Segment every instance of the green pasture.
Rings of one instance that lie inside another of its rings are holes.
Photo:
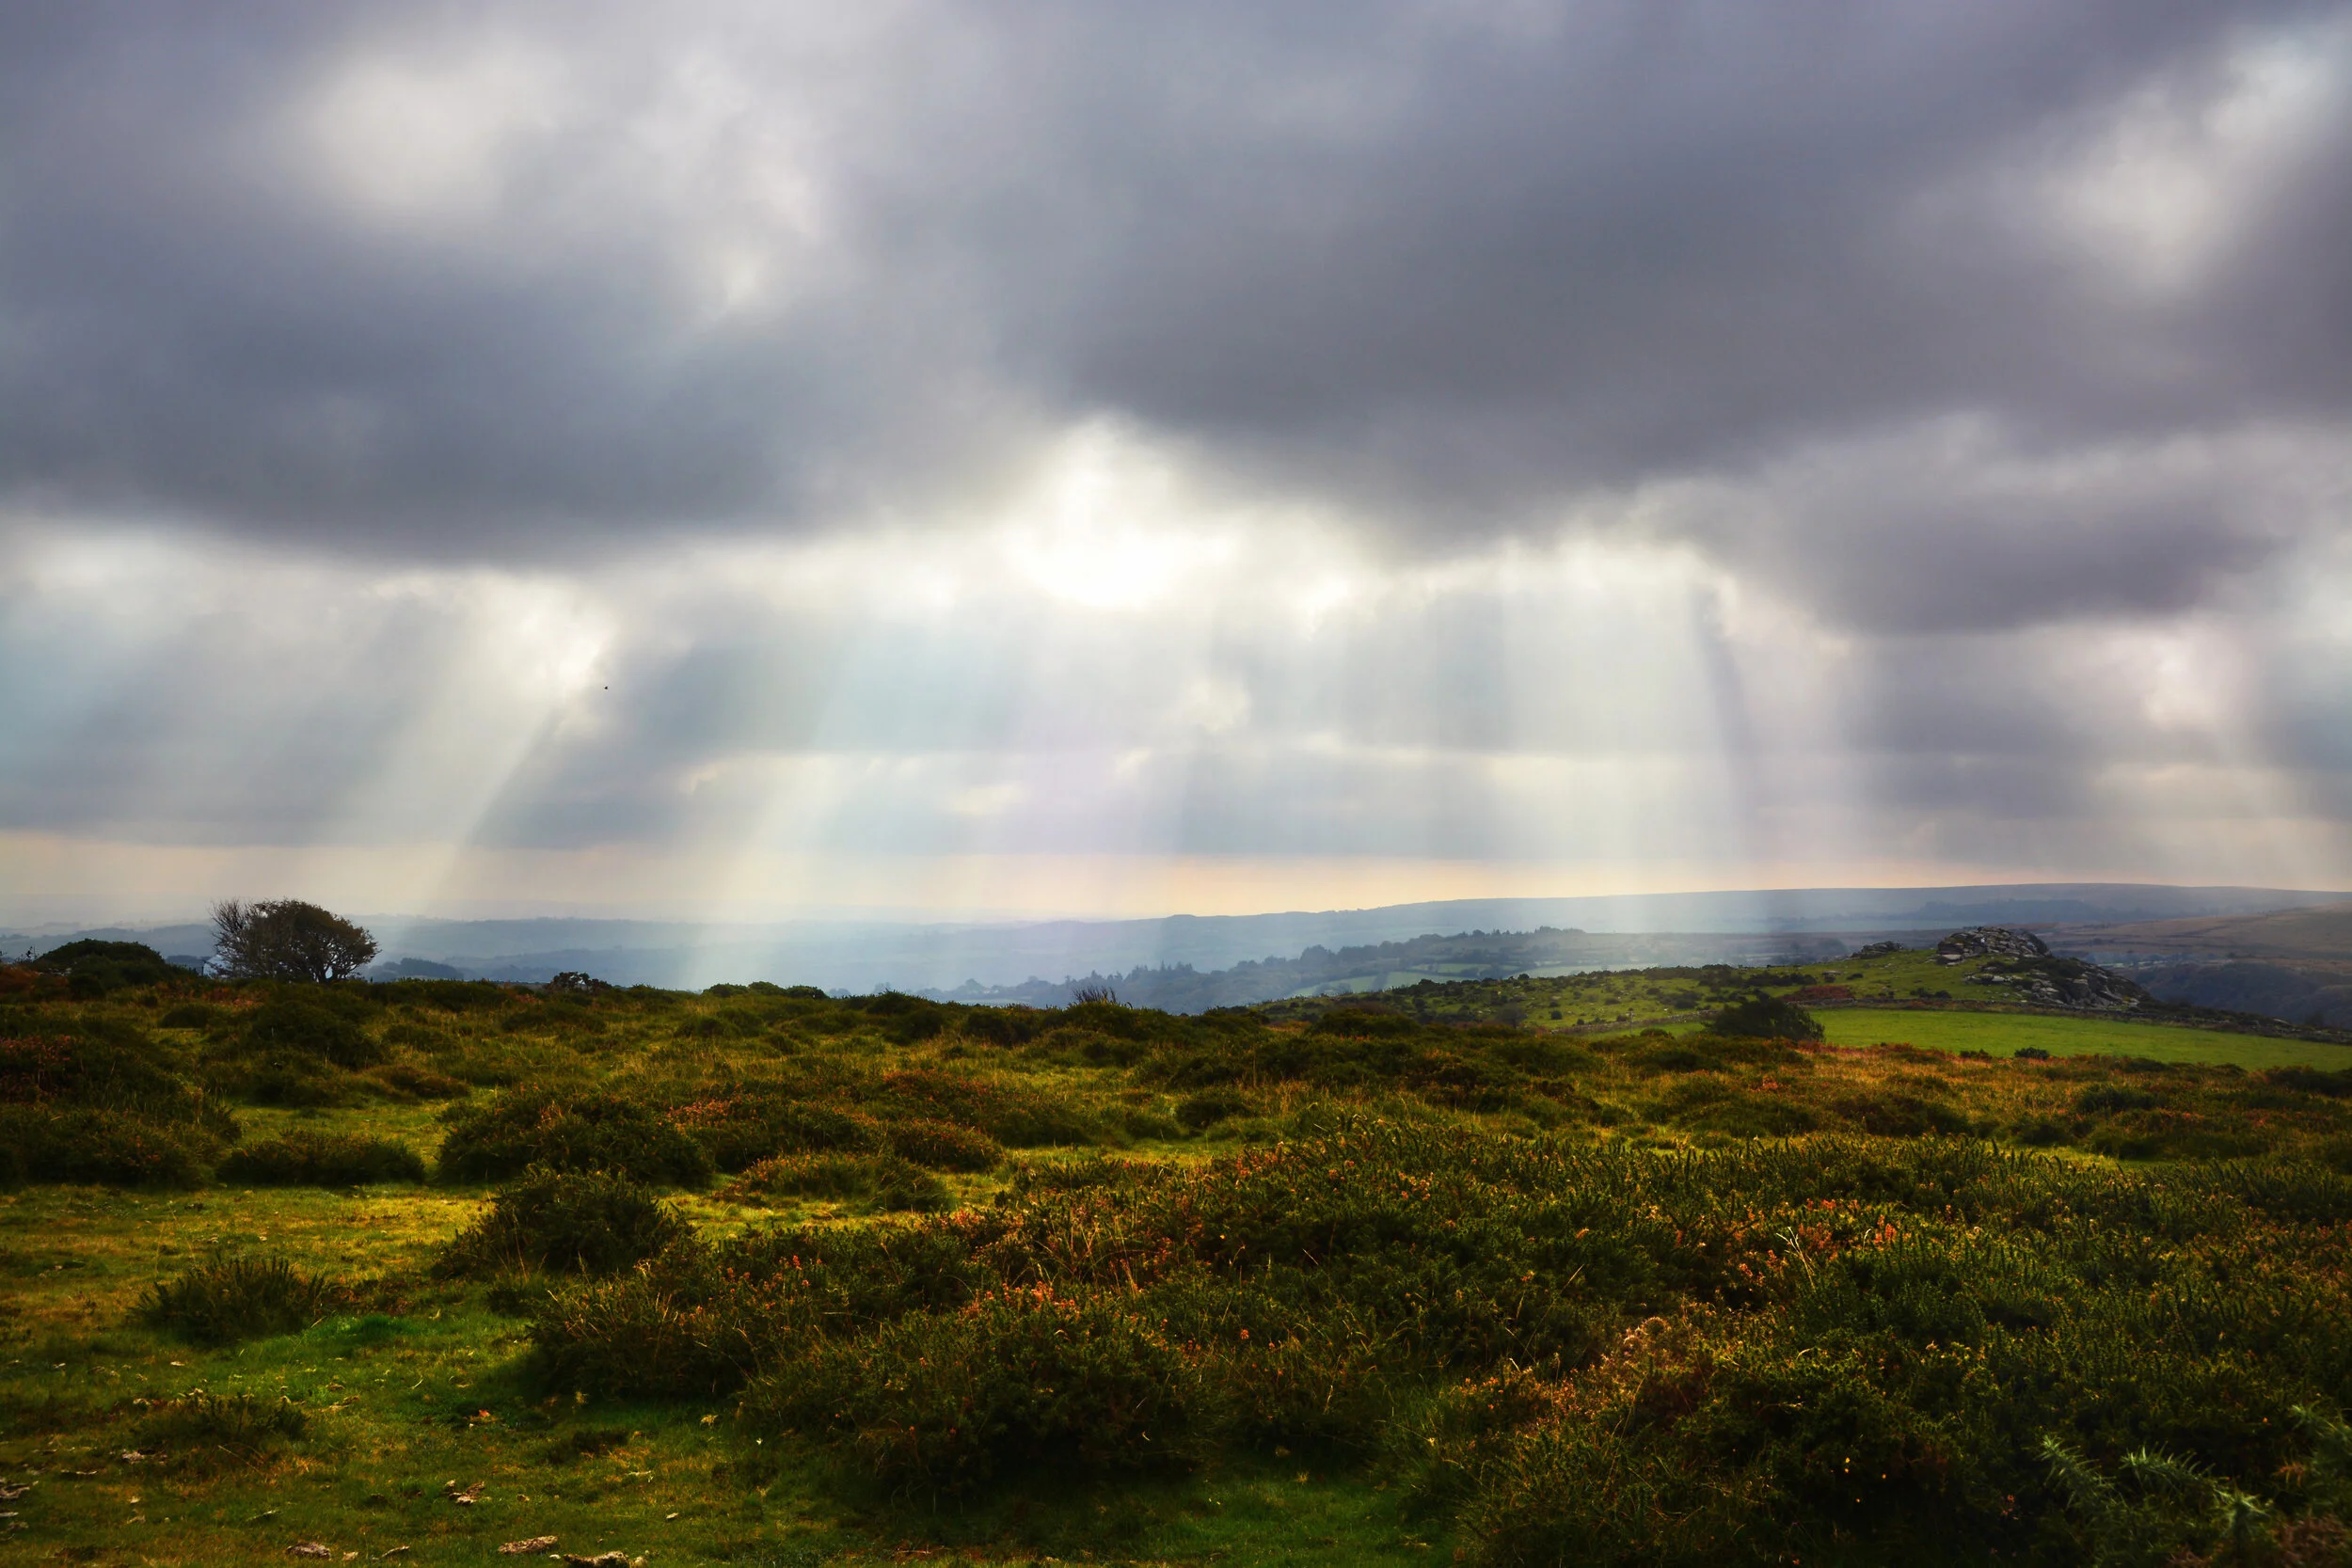
[[[2326,1042],[2287,1039],[2099,1017],[2072,1018],[2026,1013],[1860,1007],[1821,1009],[1818,1015],[1832,1044],[1851,1048],[1899,1043],[1956,1053],[1975,1050],[2004,1058],[2030,1046],[2057,1055],[2114,1055],[2176,1063],[2233,1065],[2250,1070],[2297,1066],[2330,1071],[2352,1067],[2352,1048]]]

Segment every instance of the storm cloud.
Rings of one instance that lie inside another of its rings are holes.
[[[45,678],[5,698],[0,832],[228,845],[453,840],[534,848],[749,840],[898,852],[1313,854],[1803,863],[1843,838],[1891,860],[2015,869],[2100,822],[2085,873],[2162,872],[2145,847],[2217,839],[2343,877],[2352,662],[2330,610],[2352,578],[2352,9],[2340,3],[1828,4],[901,4],[863,7],[73,5],[0,16],[0,651]]]

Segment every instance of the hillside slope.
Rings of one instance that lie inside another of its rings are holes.
[[[2062,927],[2048,933],[2056,948],[2123,969],[2159,999],[2339,1027],[2352,1025],[2352,902],[2250,915]]]

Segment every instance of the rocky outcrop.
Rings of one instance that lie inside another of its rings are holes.
[[[1863,959],[1898,955],[1905,951],[1905,944],[1899,941],[1890,940],[1873,942],[1858,948],[1850,956],[1854,958]]]
[[[1937,943],[1938,961],[1948,966],[1972,958],[1993,957],[2021,959],[2045,958],[2050,956],[2050,948],[2032,933],[2010,927],[1987,926],[1953,932]]]
[[[2029,932],[2005,927],[1980,927],[1950,933],[1936,945],[1938,962],[1949,966],[1972,959],[1988,960],[1963,983],[1997,989],[2007,994],[2000,999],[2029,1006],[2093,1011],[2128,1011],[2150,1005],[2153,999],[2138,985],[2111,971],[2078,958],[2056,957],[2042,941]]]
[[[1993,959],[1963,983],[1996,988],[2008,992],[2006,999],[2031,1006],[2098,1011],[2128,1011],[2147,1006],[2153,1000],[2141,987],[2115,973],[2079,959],[2052,957]]]

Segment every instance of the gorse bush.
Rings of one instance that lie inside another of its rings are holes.
[[[353,1074],[318,1056],[294,1052],[232,1050],[213,1054],[204,1074],[208,1088],[218,1097],[251,1105],[314,1110],[356,1104],[364,1097],[364,1085]]]
[[[667,1118],[704,1148],[719,1169],[739,1172],[776,1156],[817,1152],[874,1153],[886,1151],[934,1169],[974,1171],[993,1167],[1004,1148],[1084,1145],[1101,1133],[1092,1119],[1053,1097],[1023,1086],[930,1070],[870,1074],[836,1069],[788,1080],[733,1084],[720,1093],[694,1094],[670,1111]]]
[[[818,1151],[868,1151],[883,1148],[885,1136],[881,1123],[870,1115],[810,1101],[782,1088],[746,1091],[695,1100],[672,1111],[670,1119],[701,1145],[720,1170],[739,1172],[778,1154]]]
[[[338,1299],[337,1293],[326,1280],[299,1272],[282,1259],[229,1258],[202,1264],[169,1281],[153,1285],[142,1295],[134,1314],[139,1321],[199,1345],[220,1345],[298,1331],[324,1318]]]
[[[974,1173],[993,1169],[1003,1158],[1003,1148],[985,1132],[939,1120],[919,1118],[890,1124],[885,1131],[890,1151],[908,1163],[931,1170]]]
[[[199,1184],[225,1142],[236,1136],[236,1122],[184,1079],[177,1054],[137,1029],[111,1019],[83,1017],[54,1032],[0,1035],[0,1175],[10,1179],[137,1187],[186,1187]]]
[[[1175,1107],[1175,1120],[1187,1130],[1200,1131],[1234,1117],[1248,1114],[1252,1107],[1247,1099],[1234,1091],[1219,1089],[1206,1091],[1186,1096]]]
[[[534,1166],[555,1171],[611,1173],[648,1184],[700,1188],[709,1183],[713,1162],[698,1142],[643,1103],[615,1095],[597,1093],[565,1096],[541,1091],[509,1091],[485,1109],[458,1119],[445,1137],[437,1158],[437,1175],[443,1181],[490,1181],[515,1177]]]
[[[333,992],[294,992],[272,999],[252,1010],[245,1024],[242,1042],[246,1053],[315,1059],[348,1069],[367,1066],[382,1058],[383,1046],[367,1033],[355,1014],[360,1009],[337,1005],[342,999]]]
[[[683,1220],[639,1183],[611,1173],[534,1170],[522,1181],[498,1194],[490,1212],[452,1243],[436,1267],[444,1275],[488,1275],[517,1269],[539,1269],[587,1275],[612,1275],[652,1257],[689,1233]]]
[[[185,977],[188,973],[172,965],[151,947],[135,942],[85,939],[55,947],[33,961],[35,969],[70,976],[74,995],[101,996],[128,987],[164,983]]]
[[[1079,1146],[1093,1141],[1097,1132],[1086,1116],[1063,1101],[1027,1086],[931,1070],[905,1070],[884,1074],[874,1088],[872,1106],[877,1114],[895,1119],[938,1121],[978,1131],[1005,1147],[1018,1148]]]
[[[2322,1164],[2275,1161],[2139,1177],[1957,1140],[1823,1137],[1681,1154],[1343,1118],[1334,1132],[1184,1170],[1127,1161],[1023,1174],[1001,1205],[857,1234],[809,1227],[669,1250],[641,1274],[548,1301],[532,1323],[536,1363],[556,1386],[647,1396],[742,1388],[751,1430],[814,1440],[856,1472],[913,1492],[982,1489],[1045,1460],[1095,1471],[1171,1465],[1232,1443],[1391,1452],[1425,1505],[1456,1508],[1495,1563],[1934,1559],[1955,1542],[2016,1553],[2074,1526],[2042,1450],[2046,1436],[2092,1456],[2163,1450],[2250,1495],[2312,1461],[2294,1408],[2352,1386],[2351,1291],[2331,1236],[2352,1214],[2352,1182]]]
[[[191,1188],[202,1185],[222,1144],[209,1125],[163,1122],[112,1111],[78,1108],[51,1112],[32,1107],[0,1105],[0,1172],[19,1180],[91,1184],[128,1188]]]
[[[856,1468],[899,1490],[926,1494],[970,1490],[1012,1466],[1047,1465],[1089,1474],[1184,1464],[1186,1421],[1200,1408],[1199,1366],[1159,1326],[1103,1297],[1066,1298],[1040,1286],[989,1291],[951,1314],[905,1316],[859,1339],[808,1339],[804,1351],[755,1385],[745,1402],[746,1418],[768,1430],[796,1430],[834,1438]]]
[[[1515,1026],[1548,1010],[1564,1029],[1625,1013],[1633,978],[1463,984],[1186,1018],[1100,1001],[1030,1012],[733,985],[698,997],[591,986],[191,984],[80,1003],[60,976],[0,972],[0,1180],[70,1168],[82,1180],[347,1183],[419,1173],[400,1146],[326,1134],[413,1127],[417,1100],[504,1087],[441,1114],[440,1176],[495,1186],[425,1280],[343,1290],[273,1264],[212,1263],[150,1291],[142,1317],[191,1339],[308,1330],[244,1372],[414,1340],[493,1348],[480,1307],[530,1325],[526,1361],[421,1404],[363,1402],[337,1433],[424,1418],[492,1456],[612,1454],[615,1469],[658,1470],[733,1412],[734,1475],[845,1484],[880,1538],[1017,1539],[1034,1556],[1087,1538],[1139,1558],[1185,1554],[1151,1518],[1191,1507],[1265,1462],[1381,1484],[1407,1525],[1488,1566],[1572,1562],[2338,1562],[2352,1513],[2352,1332],[2343,1248],[2352,1200],[2352,1079],[2309,1068],[2261,1072],[2077,1054],[2010,1064],[1989,1021],[1939,1019],[1933,1039],[1987,1041],[1992,1053],[1841,1048],[1768,1031],[1574,1035]],[[1690,974],[1672,1010],[1736,1009],[1760,985],[1829,1003],[1844,966]],[[231,1152],[227,1095],[356,1108]],[[55,1433],[109,1423],[100,1372],[78,1403],[5,1408]],[[96,1341],[63,1330],[28,1343],[26,1375],[101,1362]],[[423,1291],[443,1315],[340,1320]],[[2078,1041],[2200,1039],[2084,1021]],[[723,1168],[732,1183],[707,1202],[663,1203]],[[233,1445],[157,1438],[175,1465]],[[1191,1155],[1152,1159],[1135,1145],[1192,1138]],[[632,1401],[691,1401],[649,1419]]]
[[[0,1103],[83,1106],[167,1120],[191,1120],[200,1113],[200,1097],[185,1080],[173,1054],[139,1030],[113,1020],[83,1018],[57,1031],[0,1037]]]
[[[1760,994],[1719,1010],[1707,1022],[1708,1033],[1721,1036],[1768,1039],[1821,1040],[1825,1032],[1817,1019],[1799,1004],[1783,997]]]
[[[220,1180],[260,1185],[348,1186],[397,1181],[422,1182],[427,1178],[423,1162],[411,1148],[391,1140],[353,1135],[331,1135],[298,1132],[233,1150],[219,1163]]]
[[[952,1195],[939,1177],[898,1155],[810,1153],[777,1156],[755,1165],[721,1195],[737,1202],[758,1202],[769,1198],[792,1196],[834,1199],[865,1199],[872,1212],[940,1212],[951,1207]]]
[[[390,1098],[405,1101],[440,1101],[468,1098],[471,1091],[470,1085],[461,1079],[410,1063],[393,1062],[368,1069],[364,1076],[372,1087]]]

